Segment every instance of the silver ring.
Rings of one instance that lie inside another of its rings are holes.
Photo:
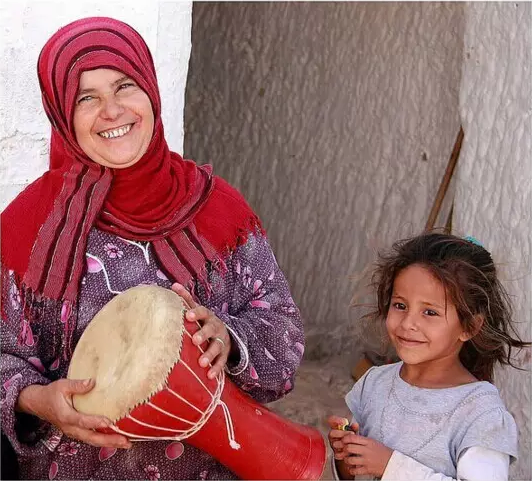
[[[222,344],[222,347],[225,347],[225,342],[219,337],[214,337],[213,340],[216,341],[217,341]]]

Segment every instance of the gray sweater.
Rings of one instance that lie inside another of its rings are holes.
[[[459,457],[468,447],[484,447],[510,455],[512,461],[516,459],[518,434],[514,419],[506,409],[496,387],[487,382],[478,382],[445,389],[428,389],[415,387],[403,381],[399,375],[402,362],[369,369],[346,396],[347,404],[360,427],[360,434],[374,439],[393,449],[408,456],[439,473],[456,478],[456,468]]]

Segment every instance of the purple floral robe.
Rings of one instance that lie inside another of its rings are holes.
[[[236,479],[235,475],[209,455],[183,442],[161,441],[135,443],[129,451],[93,447],[63,435],[57,428],[32,416],[14,412],[19,391],[30,384],[46,384],[66,376],[69,362],[61,358],[61,336],[68,314],[66,305],[56,310],[47,310],[40,321],[29,324],[23,317],[18,289],[11,273],[9,281],[2,286],[2,301],[8,318],[2,318],[1,349],[1,375],[2,431],[10,440],[18,456],[21,479]],[[266,238],[259,234],[250,235],[246,244],[236,249],[226,260],[227,272],[223,275],[214,270],[210,272],[209,279],[213,292],[209,297],[199,285],[196,293],[200,303],[212,310],[226,325],[240,352],[239,365],[228,365],[229,376],[235,384],[262,403],[278,399],[293,388],[294,374],[302,358],[304,339],[300,314],[291,297],[286,280],[279,268]],[[98,311],[115,295],[131,287],[144,283],[170,288],[171,283],[157,266],[150,243],[133,242],[93,229],[89,236],[86,256],[87,268],[80,290],[78,319],[73,341],[74,347],[87,325]]]

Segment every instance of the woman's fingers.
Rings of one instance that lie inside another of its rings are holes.
[[[193,342],[198,345],[209,338],[210,341],[209,346],[203,355],[199,359],[200,366],[205,367],[211,365],[211,368],[207,374],[208,378],[212,379],[222,372],[226,364],[229,355],[231,344],[230,337],[220,320],[219,322],[206,323],[193,337]]]
[[[222,353],[223,349],[222,343],[211,339],[209,346],[202,356],[200,357],[199,362],[200,366],[205,367],[209,366],[216,357],[217,356]]]
[[[59,391],[67,395],[78,394],[83,394],[88,392],[94,388],[95,384],[95,379],[60,379],[57,381],[56,387]]]
[[[174,283],[171,288],[184,299],[190,306],[185,315],[186,320],[192,322],[199,322],[202,326],[193,336],[192,340],[194,344],[198,346],[204,343],[205,341],[210,340],[209,346],[199,360],[200,366],[205,367],[212,366],[207,375],[211,379],[221,373],[225,366],[230,352],[231,344],[231,339],[223,322],[210,310],[203,306],[197,304],[192,298],[189,292],[180,284]]]
[[[199,362],[200,366],[205,367],[211,365],[211,368],[208,373],[208,377],[211,379],[217,376],[224,369],[230,350],[230,340],[228,334],[226,333],[220,333],[220,336],[210,336],[210,341],[209,346],[205,353],[200,357]]]
[[[212,366],[208,373],[208,377],[211,379],[215,378],[219,374],[221,373],[225,366],[227,362],[229,351],[229,349],[223,347],[218,349],[220,350],[219,355],[216,356],[216,360]],[[215,340],[210,345],[217,344],[222,344]]]
[[[192,309],[198,306],[198,305],[195,301],[192,296],[186,288],[182,285],[178,283],[174,283],[171,287],[171,289],[179,295],[186,303],[190,309]]]
[[[208,339],[225,331],[225,327],[221,321],[217,319],[213,313],[204,307],[199,307],[191,311],[187,311],[186,317],[188,321],[199,321],[202,326],[193,336],[193,340],[194,344],[198,345],[204,342]]]
[[[221,346],[216,346],[222,351],[229,347],[230,337],[225,326],[222,321],[217,318],[211,311],[203,307],[198,307],[191,313],[192,317],[190,320],[198,318],[203,324],[201,328],[193,335],[193,343],[198,346],[207,340],[211,339],[211,347],[209,348],[211,351],[213,341],[218,342]],[[217,338],[224,342],[216,341]]]
[[[132,447],[132,443],[124,436],[116,434],[104,434],[75,426],[72,426],[68,429],[64,431],[68,436],[93,446],[128,449]]]
[[[108,419],[102,416],[95,416],[87,415],[80,413],[73,408],[73,409],[64,416],[64,423],[70,425],[76,426],[80,428],[89,430],[94,429],[103,429],[108,427],[112,425],[112,422]]]
[[[72,394],[82,394],[91,390],[95,385],[94,380],[77,380],[61,379],[44,386],[39,400],[45,408],[39,410],[40,416],[56,426],[66,435],[72,438],[95,446],[104,447],[129,448],[132,444],[126,437],[116,434],[106,434],[100,433],[94,430],[108,427],[113,423],[103,416],[93,416],[80,413],[72,407]]]

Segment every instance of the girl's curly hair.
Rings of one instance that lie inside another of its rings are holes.
[[[482,246],[465,239],[451,235],[431,232],[394,243],[390,251],[380,254],[371,282],[377,294],[377,302],[374,310],[363,317],[369,321],[385,321],[389,310],[395,277],[403,269],[414,264],[422,265],[441,281],[450,300],[455,305],[462,326],[470,333],[474,333],[478,327],[478,318],[483,320],[480,330],[470,340],[465,343],[460,352],[460,359],[464,366],[478,379],[492,382],[495,362],[519,368],[512,363],[512,348],[522,349],[531,343],[522,341],[512,324],[512,310],[509,296],[497,277],[496,269],[490,253]]]

